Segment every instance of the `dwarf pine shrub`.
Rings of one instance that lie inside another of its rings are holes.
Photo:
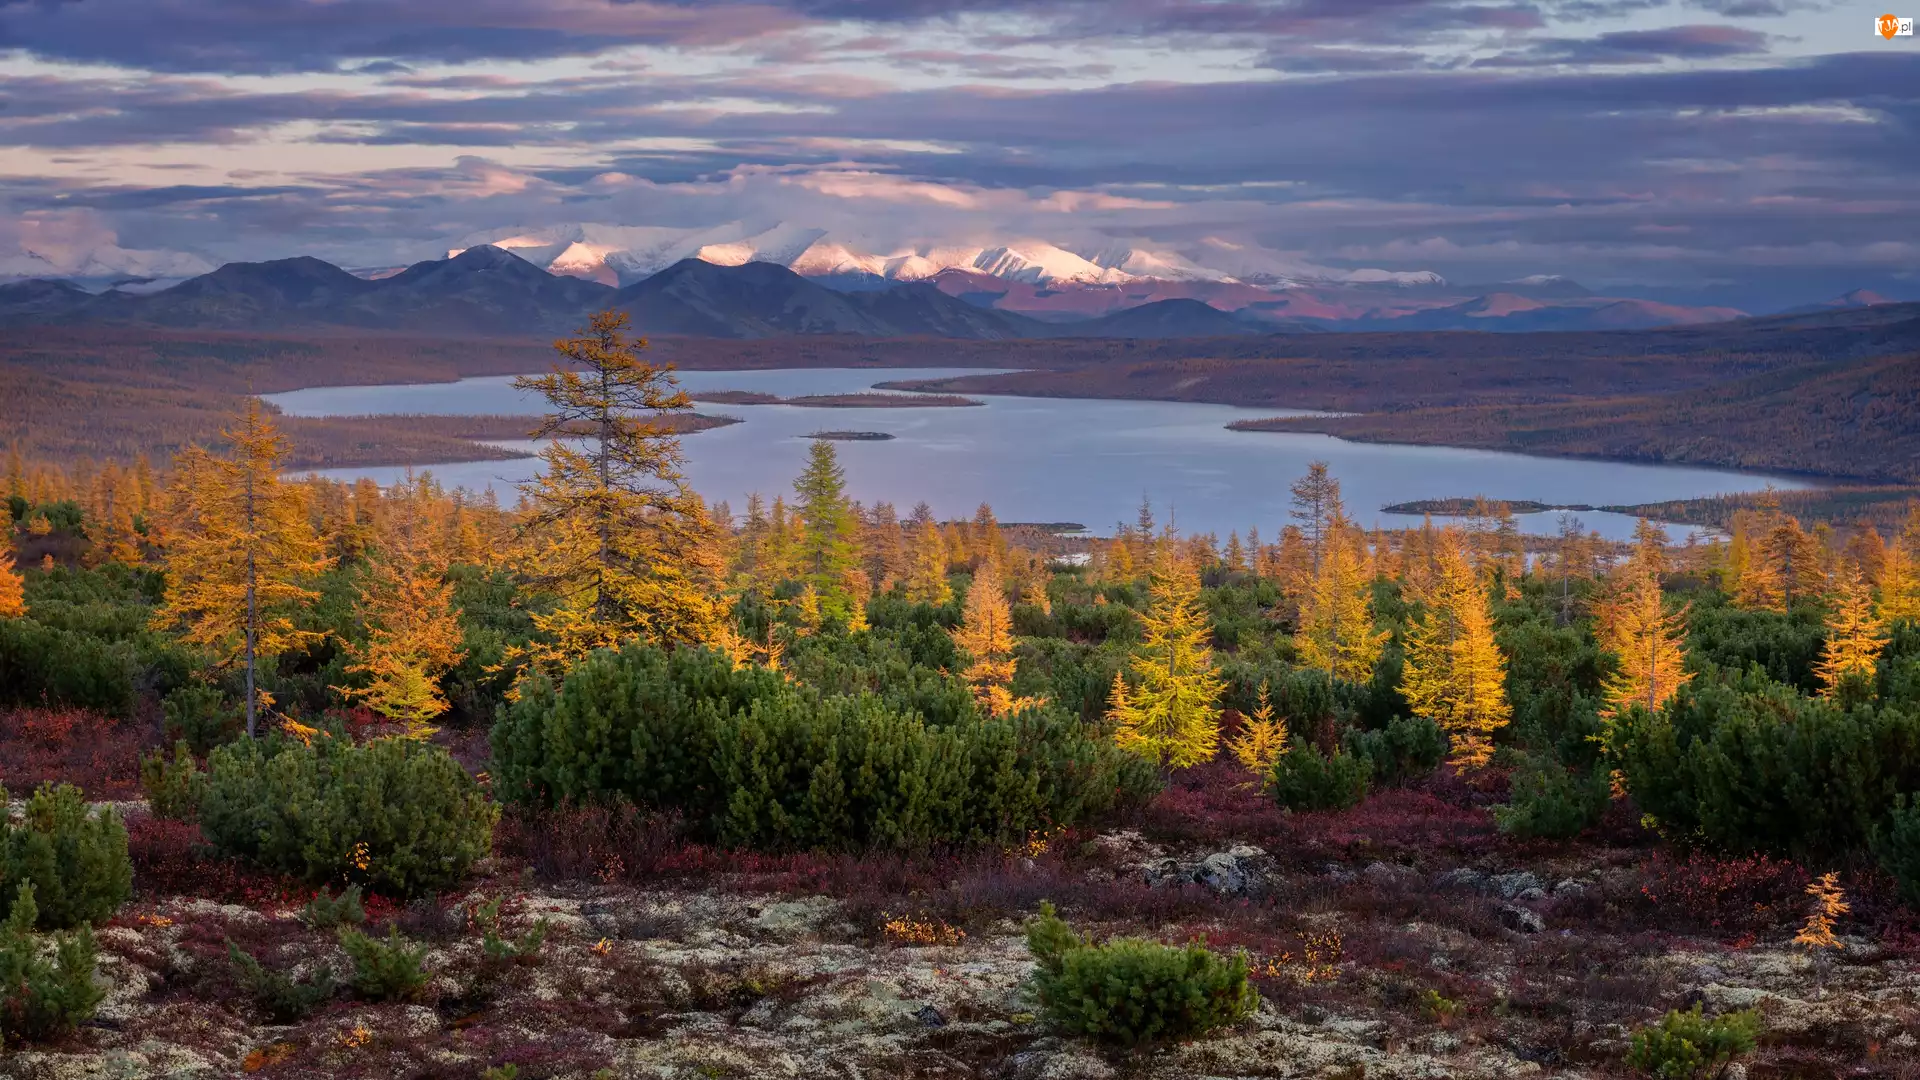
[[[187,740],[178,740],[174,745],[173,757],[169,761],[164,751],[157,749],[142,758],[140,765],[141,782],[154,816],[161,819],[188,822],[197,820],[200,803],[206,789],[206,777],[199,769]]]
[[[1057,914],[1050,903],[1041,903],[1040,917],[1028,926],[1028,945],[1037,967],[1032,983],[1048,1021],[1072,1033],[1129,1045],[1196,1036],[1237,1021],[1255,1011],[1260,996],[1248,981],[1248,961],[1243,952],[1224,959],[1197,943],[1179,947],[1122,937],[1098,944],[1086,944]]]
[[[1606,770],[1598,768],[1575,774],[1554,761],[1527,756],[1511,775],[1509,803],[1491,808],[1500,831],[1524,838],[1571,838],[1597,822],[1604,813],[1611,798],[1611,784]]]
[[[289,973],[269,968],[229,940],[226,945],[236,979],[271,1024],[293,1024],[305,1019],[315,1008],[331,999],[337,988],[336,977],[331,967],[323,964],[303,978],[297,978]]]
[[[1383,786],[1394,787],[1430,774],[1445,759],[1449,746],[1446,734],[1431,718],[1394,718],[1386,727],[1373,730],[1351,729],[1343,739],[1344,749],[1353,756],[1366,759],[1370,765],[1372,780]]]
[[[337,898],[323,888],[304,906],[298,917],[302,923],[310,929],[318,930],[360,925],[366,920],[361,887],[355,883],[343,889]]]
[[[1034,709],[1008,718],[968,716],[936,725],[871,693],[833,695],[792,686],[773,671],[734,668],[726,658],[701,650],[630,646],[618,652],[595,653],[571,670],[560,687],[535,677],[493,730],[495,789],[508,798],[537,803],[628,800],[651,809],[677,811],[707,838],[736,846],[783,849],[850,849],[1016,841],[1037,830],[1089,820],[1123,801],[1150,798],[1158,779],[1092,728],[1056,709]]]
[[[412,739],[382,739],[356,745],[341,734],[322,732],[308,743],[273,732],[265,741],[242,740],[215,749],[209,759],[207,788],[199,816],[204,833],[219,852],[312,881],[346,878],[408,896],[453,886],[488,852],[498,809],[462,767],[441,747]]]
[[[164,737],[177,741],[184,740],[196,756],[205,756],[216,746],[235,737],[243,728],[243,713],[219,688],[201,685],[189,685],[175,689],[162,700]]]
[[[1721,850],[1807,856],[1861,850],[1901,793],[1920,791],[1920,708],[1908,703],[1833,700],[1807,697],[1755,670],[1738,677],[1709,672],[1687,684],[1658,716],[1637,708],[1623,713],[1610,732],[1609,747],[1637,804],[1673,834],[1696,836]]]
[[[7,792],[0,786],[0,884],[0,918],[8,916],[20,885],[32,885],[39,928],[64,929],[106,921],[131,894],[132,864],[129,857],[127,832],[116,811],[109,807],[93,813],[80,789],[71,785],[49,786],[43,785],[27,802],[20,821],[11,820]]]
[[[1347,753],[1337,746],[1331,755],[1326,755],[1310,743],[1300,739],[1290,751],[1277,759],[1270,775],[1270,792],[1285,807],[1296,812],[1339,810],[1357,805],[1366,795],[1370,785],[1371,761],[1367,758]]]
[[[1754,1049],[1761,1022],[1757,1012],[1749,1010],[1705,1018],[1698,1003],[1689,1011],[1672,1010],[1658,1023],[1634,1033],[1626,1062],[1629,1067],[1657,1080],[1693,1080],[1718,1074],[1735,1057]]]
[[[1875,829],[1872,840],[1872,849],[1882,869],[1895,881],[1903,895],[1911,904],[1920,905],[1920,798],[1903,795],[1898,797],[1885,822]]]
[[[339,942],[355,964],[351,983],[359,996],[372,1001],[402,1001],[418,999],[432,977],[423,964],[430,947],[424,944],[416,944],[400,935],[397,928],[390,927],[385,939],[375,938],[354,929],[341,929]]]
[[[90,927],[82,925],[74,933],[45,936],[33,932],[39,916],[32,883],[21,883],[8,903],[11,912],[0,926],[0,1049],[10,1040],[38,1041],[67,1032],[93,1015],[106,992],[94,982],[96,953]]]

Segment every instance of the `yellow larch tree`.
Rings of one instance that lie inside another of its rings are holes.
[[[907,574],[907,595],[911,601],[941,606],[953,598],[947,575],[948,561],[947,544],[927,504],[923,502],[916,505],[911,517],[912,529]]]
[[[1669,612],[1665,606],[1662,590],[1648,563],[1636,561],[1624,567],[1601,606],[1599,635],[1601,648],[1617,657],[1618,669],[1605,681],[1603,717],[1611,718],[1637,704],[1653,712],[1666,703],[1681,686],[1691,679],[1692,673],[1685,671],[1685,608]]]
[[[1920,620],[1920,572],[1916,571],[1914,559],[1904,543],[1896,542],[1887,546],[1881,562],[1878,581],[1881,617],[1890,622],[1904,620]]]
[[[1511,717],[1504,686],[1505,661],[1496,641],[1485,587],[1469,560],[1459,530],[1449,528],[1440,532],[1434,550],[1435,583],[1423,598],[1426,610],[1409,626],[1401,691],[1417,715],[1430,718],[1448,732],[1451,745],[1450,759],[1458,768],[1484,764],[1492,752],[1491,736]]]
[[[140,537],[136,530],[134,518],[138,504],[138,496],[132,489],[131,479],[115,464],[110,461],[93,479],[88,495],[86,528],[91,542],[87,561],[95,565],[112,562],[131,565],[140,562]]]
[[[306,584],[332,564],[312,526],[304,489],[279,480],[287,444],[256,401],[250,399],[246,413],[224,434],[232,446],[232,457],[218,458],[197,447],[189,447],[174,459],[174,478],[167,495],[166,590],[152,620],[158,628],[180,630],[188,643],[211,651],[222,664],[240,662],[245,668],[247,732],[257,734],[258,663],[324,636],[295,628],[292,612],[320,595]]]
[[[351,647],[349,673],[365,675],[367,682],[362,688],[334,688],[350,699],[360,701],[377,714],[404,726],[405,736],[424,739],[434,731],[429,724],[450,707],[439,685],[440,676],[457,664],[464,654],[463,633],[452,597],[453,584],[445,578],[446,556],[436,550],[431,519],[435,492],[411,475],[387,494],[367,577],[361,588],[360,615],[367,629],[367,642]]]
[[[1047,589],[1046,580],[1042,569],[1041,575],[1030,581],[1021,598],[1023,603],[1036,608],[1046,615],[1052,615],[1052,604]]]
[[[1301,606],[1299,627],[1294,639],[1303,666],[1325,671],[1333,678],[1358,684],[1370,680],[1384,642],[1391,632],[1375,630],[1372,600],[1372,586],[1365,564],[1352,536],[1354,531],[1337,504],[1336,496],[1316,573]]]
[[[530,541],[522,557],[522,572],[537,586],[558,595],[555,610],[532,616],[541,637],[524,655],[534,667],[554,673],[593,650],[637,639],[663,644],[715,642],[725,611],[718,587],[724,572],[717,526],[681,474],[681,445],[667,418],[691,410],[691,400],[674,380],[671,367],[643,360],[646,340],[627,336],[628,315],[610,311],[592,315],[589,328],[554,345],[562,360],[546,375],[516,378],[515,388],[540,392],[551,410],[533,436],[548,439],[542,473],[521,488],[529,508],[522,525]]]
[[[1826,621],[1827,637],[1822,656],[1815,669],[1826,694],[1831,696],[1848,676],[1857,676],[1871,679],[1876,671],[1878,657],[1888,641],[1885,621],[1875,610],[1871,593],[1857,567],[1849,567],[1840,577],[1830,603],[1830,612]]]
[[[966,596],[961,625],[950,631],[955,646],[968,663],[962,673],[982,711],[991,716],[1005,716],[1040,703],[1040,699],[1014,697],[1010,689],[1016,672],[1011,614],[997,562],[989,560],[977,568]]]
[[[1186,767],[1211,759],[1218,747],[1218,699],[1225,683],[1214,667],[1210,643],[1212,629],[1201,601],[1199,576],[1193,567],[1180,558],[1172,545],[1159,545],[1150,580],[1149,608],[1142,616],[1143,636],[1128,662],[1133,684],[1125,698],[1125,709],[1111,711],[1118,745],[1166,767]]]
[[[1228,749],[1246,768],[1263,777],[1269,775],[1278,759],[1288,751],[1288,734],[1285,720],[1277,716],[1270,700],[1268,684],[1263,681],[1259,689],[1257,705],[1252,714],[1244,716],[1240,733],[1228,741]]]
[[[27,615],[23,578],[16,568],[15,557],[11,551],[0,547],[0,618],[18,618]]]
[[[1668,571],[1667,548],[1670,542],[1669,536],[1664,528],[1644,517],[1638,519],[1634,531],[1634,548],[1631,560],[1657,578]]]

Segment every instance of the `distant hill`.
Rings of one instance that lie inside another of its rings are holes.
[[[1209,337],[1271,333],[1275,328],[1244,320],[1196,299],[1177,298],[1155,301],[1092,319],[1052,325],[1048,328],[1053,336],[1100,338],[1172,338]]]

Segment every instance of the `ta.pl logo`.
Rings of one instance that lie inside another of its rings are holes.
[[[1903,18],[1888,14],[1876,18],[1875,33],[1880,36],[1890,40],[1897,36],[1912,36],[1914,31],[1914,20],[1910,18]]]

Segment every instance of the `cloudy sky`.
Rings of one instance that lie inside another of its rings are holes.
[[[792,221],[873,246],[1038,237],[1081,249],[1123,241],[1190,250],[1207,236],[1260,245],[1326,266],[1435,270],[1461,282],[1560,272],[1597,285],[1738,301],[1756,309],[1864,286],[1920,297],[1920,36],[1886,41],[1870,34],[1881,3],[1811,0],[0,0],[0,259],[25,251],[72,265],[90,251],[182,252],[213,262],[309,253],[351,266],[391,265],[443,252],[449,239],[478,229],[573,222],[684,226]]]

